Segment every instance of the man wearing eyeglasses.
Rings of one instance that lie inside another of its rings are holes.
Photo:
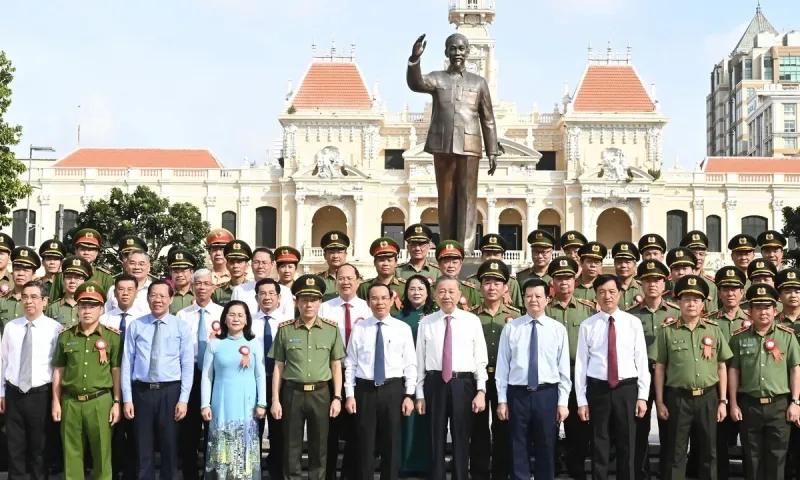
[[[253,274],[254,280],[242,284],[234,288],[231,296],[231,300],[239,300],[244,301],[247,305],[252,315],[259,310],[259,303],[257,298],[256,287],[257,283],[261,280],[270,277],[272,270],[275,265],[274,258],[274,253],[269,249],[265,247],[258,247],[253,252],[251,263],[251,269]]]
[[[316,274],[324,280],[326,287],[326,294],[322,301],[326,301],[336,297],[336,275],[338,268],[347,262],[347,251],[351,243],[350,238],[343,232],[335,230],[327,232],[323,235],[320,241],[320,246],[323,250],[323,254],[328,268]]]
[[[149,255],[140,249],[129,253],[127,258],[123,266],[123,271],[135,277],[138,283],[136,298],[134,302],[134,307],[140,311],[149,312],[147,295],[148,289],[152,281],[149,275],[151,266]],[[105,307],[107,313],[113,310],[118,306],[114,291],[115,287],[113,284],[108,290],[106,297],[107,299]]]

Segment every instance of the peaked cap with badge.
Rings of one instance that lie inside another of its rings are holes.
[[[369,249],[370,255],[375,258],[380,257],[391,256],[395,257],[399,254],[400,248],[399,244],[391,238],[387,237],[380,237],[372,242]]]
[[[768,276],[774,278],[778,274],[777,269],[771,261],[762,258],[758,258],[750,262],[747,269],[747,277],[751,280],[756,277]]]
[[[276,248],[274,252],[276,265],[289,264],[298,264],[302,258],[300,252],[293,247],[289,246],[281,246]]]
[[[102,237],[97,230],[90,228],[83,228],[78,230],[74,237],[74,245],[89,248],[100,249],[102,244]]]
[[[691,249],[698,249],[707,250],[709,241],[707,235],[703,232],[699,230],[693,230],[688,232],[682,239],[679,246]]]
[[[458,241],[454,240],[444,240],[437,246],[436,251],[436,259],[440,260],[444,258],[457,258],[464,259],[464,250],[462,245]]]
[[[756,284],[751,286],[747,289],[746,298],[751,305],[764,305],[768,306],[770,305],[775,306],[779,297],[779,293],[775,288],[768,284]]]
[[[250,246],[246,242],[237,239],[227,243],[224,248],[223,252],[226,259],[242,260],[249,261],[252,257],[252,251]]]
[[[681,295],[692,293],[700,296],[705,300],[709,295],[709,287],[706,281],[702,277],[695,275],[685,275],[678,280],[674,288],[674,294],[675,298],[680,298]]]
[[[4,251],[10,254],[14,250],[15,246],[15,242],[13,241],[12,237],[4,233],[0,233],[0,252]]]
[[[37,270],[41,265],[41,261],[36,251],[29,247],[16,247],[11,254],[12,265]]]
[[[480,239],[479,245],[479,249],[483,252],[504,253],[507,249],[507,243],[504,238],[499,235],[494,233],[489,234],[485,235]]]
[[[194,255],[187,250],[179,247],[171,249],[168,253],[167,258],[168,268],[188,268],[192,269],[196,268],[197,261]]]
[[[693,268],[697,268],[697,258],[694,252],[693,252],[687,247],[677,247],[670,250],[667,254],[666,259],[666,263],[670,269],[681,266],[690,266]]]
[[[724,266],[717,271],[715,275],[715,284],[719,287],[731,287],[744,288],[747,280],[746,275],[742,270],[735,266]]]
[[[433,237],[433,233],[429,226],[419,223],[408,226],[404,233],[404,239],[406,242],[417,243],[430,243]]]
[[[666,266],[662,262],[652,259],[651,260],[647,260],[640,263],[637,268],[637,277],[641,280],[647,278],[667,278],[670,272]]]
[[[119,242],[119,249],[118,251],[120,255],[129,253],[138,250],[145,252],[147,252],[149,247],[145,241],[139,237],[134,235],[128,235],[121,238]]]
[[[77,302],[85,302],[99,304],[105,304],[106,300],[106,296],[101,286],[92,280],[88,282],[85,282],[78,286],[75,292],[74,297]]]
[[[763,232],[758,236],[757,241],[758,244],[761,248],[768,247],[785,248],[787,244],[787,240],[785,236],[779,232],[774,230],[768,230]]]
[[[775,284],[776,288],[779,292],[785,288],[800,288],[800,269],[794,267],[790,267],[783,270],[778,273],[775,279]]]
[[[577,274],[579,266],[572,257],[564,256],[560,256],[553,259],[548,266],[547,273],[550,277],[562,276],[575,277]]]
[[[234,235],[231,232],[224,228],[215,228],[210,231],[206,238],[206,248],[217,247],[224,247],[230,242],[234,241],[235,239]]]
[[[588,242],[579,249],[578,254],[581,259],[585,257],[597,259],[602,261],[607,256],[608,250],[606,246],[599,242],[593,241]]]
[[[568,248],[579,248],[585,245],[588,241],[585,236],[581,233],[575,230],[571,230],[566,232],[560,237],[559,241],[560,249],[565,250]]]
[[[345,250],[350,247],[351,242],[348,236],[343,232],[337,230],[333,230],[326,233],[321,237],[320,246],[323,250]]]
[[[745,234],[737,234],[729,241],[728,246],[729,251],[751,251],[755,249],[757,243],[756,239],[749,235]]]
[[[663,253],[665,253],[667,249],[667,244],[663,237],[657,234],[653,233],[649,233],[641,237],[638,242],[638,248],[641,253],[649,249],[655,249],[659,250]]]
[[[64,243],[57,239],[52,239],[44,242],[40,245],[39,250],[39,254],[41,258],[50,257],[56,257],[61,259],[65,258],[66,254],[66,247]]]
[[[62,271],[64,274],[71,273],[82,276],[86,280],[92,277],[93,271],[91,264],[82,257],[74,255],[66,257],[62,264]]]
[[[510,269],[503,261],[494,259],[496,260],[489,260],[481,264],[478,269],[477,274],[479,281],[481,281],[485,278],[493,278],[501,280],[504,283],[508,283],[510,276]]]
[[[533,231],[528,235],[527,240],[531,247],[555,248],[556,240],[548,231],[538,229]]]
[[[632,242],[622,241],[615,244],[612,249],[612,255],[614,259],[621,258],[630,259],[634,261],[639,261],[640,257],[640,253],[637,247]]]
[[[322,297],[326,290],[325,282],[320,276],[311,274],[306,274],[301,276],[293,282],[291,289],[292,294],[296,297],[303,296],[311,296]]]

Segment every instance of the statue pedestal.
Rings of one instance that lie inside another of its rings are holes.
[[[461,270],[460,279],[465,279],[473,275],[477,274],[478,269],[483,262],[483,260],[479,257],[468,257],[463,260],[463,265]]]

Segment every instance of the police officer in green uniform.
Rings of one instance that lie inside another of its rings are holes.
[[[52,364],[54,368],[52,420],[61,423],[61,432],[63,444],[65,478],[84,478],[84,445],[88,444],[93,462],[92,477],[99,480],[112,478],[111,449],[112,426],[120,419],[120,381],[121,353],[122,341],[119,330],[100,325],[99,321],[106,298],[102,287],[94,282],[87,282],[79,286],[75,294],[80,314],[80,323],[62,331],[58,338]]]
[[[433,236],[432,230],[426,225],[422,224],[412,224],[404,231],[404,239],[407,245],[409,257],[409,261],[397,267],[396,277],[406,279],[418,274],[426,277],[431,285],[442,273],[438,265],[427,258],[430,249]]]
[[[227,266],[230,276],[230,280],[216,288],[212,296],[212,301],[222,306],[226,305],[231,299],[233,289],[237,286],[245,283],[249,262],[252,257],[252,251],[249,245],[245,242],[241,240],[233,240],[225,245],[223,252],[227,262]]]
[[[82,228],[75,234],[74,241],[75,253],[88,261],[93,266],[93,273],[90,279],[99,284],[107,291],[113,286],[114,282],[113,276],[107,271],[97,266],[96,261],[102,247],[102,236],[97,230],[90,228]],[[53,301],[60,299],[63,295],[63,274],[57,274],[54,278],[51,286],[49,298]]]
[[[519,310],[503,302],[510,277],[509,267],[500,259],[489,259],[480,265],[476,276],[481,285],[482,303],[473,307],[472,312],[481,320],[488,353],[486,396],[487,407],[475,416],[470,446],[470,468],[471,478],[476,480],[508,479],[511,464],[508,423],[498,420],[496,411],[498,403],[495,379],[495,370],[501,333],[506,323],[522,315]],[[491,411],[491,429],[490,426],[490,409]]]
[[[697,270],[697,259],[693,251],[685,247],[676,247],[669,251],[666,258],[672,280],[676,282],[684,276],[694,274]],[[707,298],[704,303],[704,312],[707,313],[717,309],[717,298]],[[674,291],[671,290],[666,292],[665,296],[669,300],[677,303],[677,297]],[[710,296],[711,288],[711,283],[704,278],[703,280],[707,285]],[[716,293],[716,286],[714,290]]]
[[[789,267],[780,271],[776,277],[776,288],[779,293],[783,308],[782,312],[776,315],[775,322],[793,329],[795,336],[800,336],[800,292],[800,269]],[[793,479],[800,475],[800,429],[796,425],[791,426],[790,442],[787,457],[785,472],[785,476],[787,480]]]
[[[342,406],[342,370],[341,359],[346,355],[339,329],[335,322],[317,317],[325,289],[324,281],[316,275],[302,275],[292,284],[292,294],[296,297],[299,314],[298,318],[281,323],[268,356],[276,361],[272,384],[272,402],[271,413],[274,418],[283,422],[284,452],[283,466],[285,478],[299,479],[301,475],[301,459],[303,451],[304,429],[308,424],[308,451],[309,479],[322,480],[326,477],[326,461],[329,418],[338,416]],[[329,390],[329,382],[332,378],[334,391],[332,402]]]
[[[667,422],[667,433],[665,471],[672,473],[667,477],[679,480],[685,478],[686,462],[690,434],[694,428],[698,457],[698,473],[700,478],[713,478],[716,471],[716,425],[727,415],[727,372],[725,363],[732,355],[723,333],[714,321],[702,318],[704,302],[708,295],[708,286],[704,279],[693,274],[681,277],[676,283],[674,290],[680,306],[680,315],[678,319],[664,323],[659,332],[655,354],[655,375],[656,403],[658,416]]]
[[[350,246],[351,242],[348,236],[343,232],[335,230],[327,232],[323,235],[320,241],[320,246],[323,250],[324,258],[329,268],[316,274],[324,280],[326,287],[326,293],[323,299],[323,302],[331,299],[337,297],[336,276],[339,267],[347,262],[347,250]]]
[[[126,235],[121,238],[118,244],[118,255],[121,263],[124,264],[131,253],[135,251],[142,251],[146,253],[148,252],[149,248],[146,242],[138,236],[132,235]]]
[[[576,298],[574,294],[578,265],[572,257],[561,256],[551,260],[546,275],[552,279],[553,296],[545,308],[545,314],[565,326],[568,336],[570,359],[570,377],[574,382],[574,369],[577,350],[579,329],[582,322],[596,313],[596,307],[592,301]],[[571,390],[568,402],[570,413],[564,423],[566,437],[562,445],[564,452],[567,473],[574,478],[585,478],[584,465],[588,452],[590,433],[590,428],[587,423],[581,421],[577,414],[578,406],[574,388]]]
[[[92,267],[84,258],[76,256],[69,256],[64,261],[62,266],[64,294],[61,299],[51,302],[46,308],[44,312],[45,315],[61,323],[64,328],[69,328],[77,324],[80,320],[76,294],[78,287],[87,281],[91,276]]]
[[[575,230],[570,230],[561,235],[559,240],[559,244],[564,256],[572,257],[576,262],[580,262],[579,249],[589,242],[583,234]]]
[[[462,245],[458,242],[454,240],[444,240],[436,247],[436,258],[442,273],[457,278],[459,277],[463,265],[464,253]],[[458,307],[466,311],[481,303],[481,297],[478,285],[465,280],[459,280],[459,287],[461,294]]]
[[[790,436],[790,423],[796,423],[800,418],[800,386],[796,380],[800,374],[800,348],[792,329],[774,322],[778,293],[771,285],[751,285],[747,290],[746,296],[751,306],[752,325],[748,327],[743,326],[735,331],[730,343],[733,356],[729,362],[729,387],[731,403],[731,415],[734,421],[740,422],[741,440],[743,450],[745,479],[782,479]]]
[[[10,259],[11,252],[15,249],[15,243],[11,237],[4,233],[0,233],[0,295],[5,295],[14,288],[12,277],[8,270],[8,266]]]
[[[699,230],[692,230],[685,235],[681,241],[680,246],[687,248],[695,254],[696,260],[696,265],[695,274],[702,277],[707,281],[709,288],[709,299],[714,302],[707,302],[707,309],[710,311],[714,310],[721,305],[715,282],[715,276],[708,275],[704,273],[705,263],[706,256],[709,244],[709,240],[706,234]]]
[[[479,243],[483,261],[494,260],[498,260],[502,262],[504,259],[504,254],[507,249],[507,244],[505,240],[497,234],[490,233],[482,237]],[[506,284],[506,290],[503,296],[504,303],[513,307],[518,310],[524,308],[524,304],[519,284],[515,276],[509,274],[509,278]],[[478,273],[465,279],[470,283],[480,285]]]
[[[593,241],[587,243],[579,249],[578,253],[580,260],[580,270],[576,282],[574,297],[596,302],[596,296],[593,284],[594,280],[602,273],[602,263],[608,253],[606,246],[598,242]]]
[[[777,274],[777,270],[774,264],[768,260],[758,258],[750,262],[746,271],[749,285],[766,284],[775,287],[775,277]],[[742,309],[749,310],[749,304],[746,300],[742,305]],[[782,304],[779,300],[776,305],[777,312],[782,310]]]
[[[619,308],[625,310],[630,307],[641,302],[643,298],[641,287],[635,278],[636,274],[636,265],[640,258],[640,254],[638,248],[631,242],[622,241],[616,243],[612,248],[612,256],[614,259],[615,274],[619,277],[622,282],[622,290],[620,293]]]
[[[25,283],[32,280],[36,271],[41,265],[38,255],[34,250],[28,247],[16,247],[11,254],[13,283],[10,284],[13,288],[3,295],[0,299],[0,330],[3,330],[6,324],[12,320],[23,316],[24,312],[21,297],[22,289]]]
[[[728,242],[728,249],[731,253],[731,257],[734,265],[741,269],[742,271],[747,272],[750,263],[754,260],[755,256],[756,239],[749,235],[745,234],[737,234]],[[745,285],[745,291],[749,290],[750,282],[749,279]]]
[[[649,233],[644,235],[639,239],[637,247],[643,260],[655,260],[663,263],[667,248],[666,242],[662,236],[654,233]]]
[[[42,290],[43,296],[49,297],[49,292],[56,274],[60,272],[62,262],[66,255],[66,246],[60,241],[56,239],[51,239],[42,243],[39,248],[39,253],[45,273],[40,279],[42,286]]]
[[[776,266],[779,271],[787,267],[783,264],[784,250],[787,244],[787,240],[785,236],[779,232],[774,230],[768,230],[761,233],[757,238],[757,242],[761,250],[762,258],[769,260]]]
[[[191,289],[192,281],[192,276],[197,264],[196,258],[188,250],[181,248],[173,248],[168,252],[167,259],[170,275],[175,287],[173,300],[170,306],[170,314],[174,315],[181,310],[191,305],[194,301],[194,296]]]
[[[552,257],[556,242],[555,238],[547,231],[537,229],[533,231],[528,235],[527,240],[530,245],[532,257],[532,266],[517,273],[517,280],[522,287],[528,278],[539,278],[550,284],[551,278],[547,273]]]
[[[406,280],[396,277],[397,258],[400,248],[398,243],[389,237],[382,237],[374,240],[370,247],[370,255],[373,256],[373,263],[376,270],[377,276],[366,280],[359,285],[356,293],[358,297],[366,301],[368,298],[368,292],[371,285],[377,282],[382,283],[388,286],[392,294],[392,304],[390,310],[390,315],[394,316],[398,316],[402,310],[402,304]]]

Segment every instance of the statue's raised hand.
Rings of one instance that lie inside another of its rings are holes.
[[[412,62],[416,61],[420,58],[424,51],[427,44],[425,40],[426,34],[422,34],[416,41],[414,45],[412,50],[412,54],[410,59]]]

